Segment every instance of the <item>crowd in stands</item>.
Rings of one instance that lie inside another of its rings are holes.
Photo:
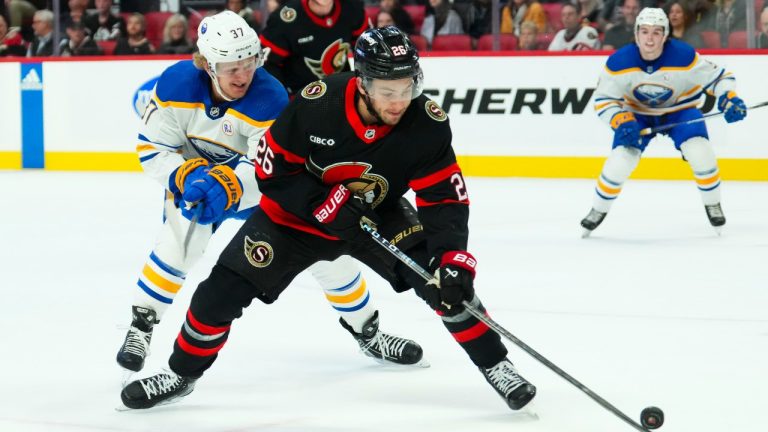
[[[250,26],[259,32],[266,23],[266,14],[279,8],[285,0],[221,0],[219,9],[200,10],[184,7],[179,11],[160,11],[158,1],[61,0],[59,50],[54,49],[54,16],[50,0],[0,0],[0,56],[49,56],[58,51],[61,56],[107,55],[188,54],[194,51],[197,26],[204,16],[226,8],[240,14]],[[641,9],[648,6],[664,8],[670,18],[671,37],[683,40],[699,49],[739,49],[748,47],[746,0],[500,0],[497,14],[500,48],[504,50],[522,50],[529,51],[614,50],[634,40],[633,22]],[[421,50],[490,50],[494,44],[492,0],[365,0],[366,14],[373,26],[395,25],[411,35],[414,42]],[[754,38],[755,48],[768,49],[768,4],[763,0],[755,0],[756,32]]]

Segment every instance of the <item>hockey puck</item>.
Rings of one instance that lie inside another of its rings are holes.
[[[642,410],[641,415],[641,422],[642,426],[648,429],[656,429],[662,426],[664,422],[664,414],[662,410],[657,407],[652,406],[646,408]]]

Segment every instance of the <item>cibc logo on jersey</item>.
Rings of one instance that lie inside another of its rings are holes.
[[[272,246],[268,243],[263,241],[253,241],[247,235],[244,240],[244,253],[249,263],[255,267],[260,268],[267,267],[273,261],[274,253]]]

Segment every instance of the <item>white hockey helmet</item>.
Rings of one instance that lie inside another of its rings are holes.
[[[646,7],[641,10],[635,21],[635,34],[637,34],[641,25],[660,26],[664,28],[664,35],[669,36],[669,20],[663,9]]]
[[[226,10],[215,15],[203,18],[198,28],[197,46],[201,55],[206,58],[211,71],[215,76],[217,63],[234,62],[256,56],[257,68],[263,64],[266,53],[262,51],[260,42],[257,34],[239,15],[229,10]]]

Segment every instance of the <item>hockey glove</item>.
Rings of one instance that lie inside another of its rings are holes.
[[[426,284],[424,294],[425,299],[432,309],[445,312],[465,300],[470,302],[474,296],[473,280],[475,276],[476,260],[468,251],[449,251],[444,253],[438,267],[435,271],[435,278]]]
[[[611,120],[611,126],[614,130],[614,140],[613,147],[622,146],[638,148],[638,149],[643,150],[640,138],[640,126],[631,112],[620,112],[613,116]]]
[[[364,233],[361,228],[361,220],[373,227],[377,226],[376,217],[369,205],[365,203],[363,199],[355,194],[342,184],[338,184],[331,188],[327,198],[318,207],[313,210],[313,216],[325,229],[329,233],[343,240],[352,241]]]
[[[242,184],[232,169],[224,164],[210,168],[196,169],[187,175],[181,188],[182,198],[187,204],[182,210],[182,215],[191,220],[195,213],[192,207],[200,201],[205,205],[197,223],[204,225],[223,221],[225,212],[238,204],[242,195]]]
[[[736,95],[735,92],[728,92],[728,93],[721,95],[718,100],[718,107],[720,112],[724,112],[725,120],[729,123],[731,123],[743,120],[747,114],[747,107],[743,100]]]

